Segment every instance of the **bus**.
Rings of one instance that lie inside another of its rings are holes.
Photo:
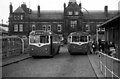
[[[29,55],[33,57],[40,56],[48,56],[52,57],[57,54],[59,53],[60,47],[60,40],[61,40],[59,35],[56,34],[50,31],[47,31],[38,30],[30,32],[29,39]]]
[[[79,32],[73,32],[69,34],[67,39],[68,43],[68,50],[71,55],[76,54],[86,54],[91,53],[91,35],[85,32],[81,32],[77,31]]]

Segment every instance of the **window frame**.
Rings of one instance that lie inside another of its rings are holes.
[[[90,25],[88,24],[86,24],[85,29],[86,27],[86,31],[90,31]]]
[[[68,15],[73,15],[73,12],[72,11],[68,11]]]
[[[62,25],[60,24],[58,24],[57,29],[58,32],[62,32]]]
[[[36,30],[36,25],[34,24],[32,24],[32,30]]]
[[[70,26],[73,28],[75,28],[76,25],[77,27],[77,20],[71,20],[70,22]]]
[[[20,19],[23,20],[24,16],[25,15],[20,15]]]
[[[77,11],[74,12],[75,15],[79,15],[79,12]]]
[[[45,31],[46,31],[46,25],[42,25],[42,30]]]
[[[23,32],[23,24],[19,24],[19,31],[22,32]],[[22,27],[22,28],[21,29],[21,27]]]
[[[18,24],[14,24],[14,32],[18,32],[19,28],[18,30]]]
[[[51,31],[51,25],[47,25],[47,31]]]

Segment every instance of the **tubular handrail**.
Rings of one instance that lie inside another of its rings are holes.
[[[101,52],[99,52],[99,55],[102,55],[102,56],[99,56],[101,58],[99,59],[99,67],[100,67],[100,69],[105,76],[105,77],[107,77],[106,73],[107,74],[106,70],[108,70],[111,73],[111,77],[113,78],[113,77],[116,76],[118,79],[120,79],[119,75],[114,72],[114,66],[113,66],[114,65],[114,61],[117,61],[119,63],[120,62],[120,59],[110,56]],[[110,66],[107,65],[107,63],[108,61],[106,60],[106,58],[113,59],[111,60],[111,67],[112,67],[112,69],[109,68]],[[117,72],[120,73],[120,71]],[[101,57],[103,57],[102,59]],[[104,58],[105,58],[105,61]],[[103,69],[105,69],[103,70]],[[115,75],[113,76],[113,75]],[[119,67],[119,66],[118,67]],[[103,68],[104,67],[104,68]]]
[[[101,52],[98,52],[108,57],[109,58],[113,59],[120,62],[120,59],[110,56]]]

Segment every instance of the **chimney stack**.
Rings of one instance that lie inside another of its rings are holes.
[[[13,7],[11,1],[10,3],[10,7],[9,5],[10,11],[10,16],[13,12]]]
[[[66,7],[66,3],[64,3],[64,10]]]
[[[108,17],[108,6],[105,6],[104,9],[105,16]]]
[[[81,11],[82,7],[81,8],[82,5],[80,1],[79,6]]]
[[[40,17],[40,6],[38,4],[38,17]]]

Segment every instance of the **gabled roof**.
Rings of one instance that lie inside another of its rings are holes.
[[[37,11],[32,11],[30,15],[29,14],[30,19],[62,19],[65,18],[63,16],[63,12],[61,11],[56,11],[50,10],[52,11],[47,11],[43,10],[45,11],[40,11],[40,17],[38,18],[37,13]]]
[[[19,7],[13,12],[16,13],[25,13],[25,11],[20,7]]]
[[[80,8],[78,4],[76,3],[69,3],[66,9],[69,10],[80,10]]]

